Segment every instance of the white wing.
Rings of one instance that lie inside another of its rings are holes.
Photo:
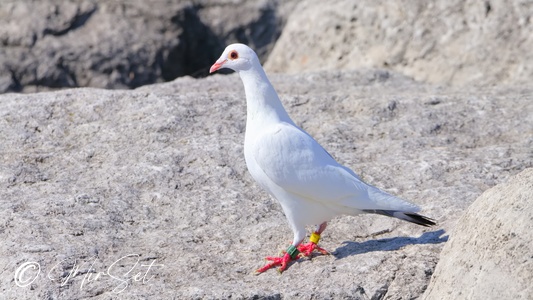
[[[261,135],[257,137],[253,147],[253,155],[258,165],[273,182],[284,189],[307,199],[322,202],[328,204],[335,204],[358,209],[377,209],[407,211],[413,212],[418,210],[417,206],[386,193],[361,181],[359,177],[351,170],[339,164],[310,136],[302,130],[288,123],[279,123],[263,131]]]

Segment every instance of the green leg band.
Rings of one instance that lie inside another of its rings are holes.
[[[289,254],[292,259],[295,259],[298,255],[300,253],[298,249],[295,246],[291,245],[290,245],[287,250],[286,252]]]

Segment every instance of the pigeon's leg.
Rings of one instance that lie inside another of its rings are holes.
[[[306,244],[302,244],[298,246],[298,250],[300,251],[300,255],[303,256],[309,257],[314,250],[316,250],[325,255],[329,254],[330,253],[326,250],[322,248],[317,245],[320,239],[320,234],[325,230],[327,226],[327,222],[325,222],[317,226],[315,232],[312,233],[310,237],[310,242]]]
[[[289,262],[298,258],[299,252],[297,248],[292,245],[291,245],[284,254],[283,256],[279,257],[272,257],[270,256],[266,257],[266,260],[271,261],[261,268],[257,269],[254,273],[258,274],[262,273],[273,267],[280,266],[277,271],[280,273],[287,269],[288,265]]]
[[[298,259],[300,252],[298,249],[298,245],[302,242],[306,235],[305,226],[302,225],[301,227],[294,227],[294,236],[293,243],[289,246],[284,254],[280,257],[266,257],[266,260],[271,261],[255,271],[255,274],[260,274],[274,267],[279,266],[278,270],[279,274],[286,270],[290,261]]]

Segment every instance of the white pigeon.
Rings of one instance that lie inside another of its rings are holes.
[[[221,56],[210,68],[210,73],[222,68],[228,68],[238,72],[244,85],[247,104],[247,116],[244,149],[245,160],[250,173],[257,183],[280,203],[294,234],[293,242],[282,257],[266,257],[271,262],[255,272],[260,273],[278,265],[281,273],[287,268],[289,262],[301,256],[309,256],[315,249],[326,255],[325,250],[317,246],[320,236],[327,224],[333,217],[344,214],[351,215],[366,213],[379,214],[397,218],[425,226],[435,225],[434,221],[415,213],[420,210],[418,206],[391,195],[365,182],[350,169],[340,164],[314,139],[291,120],[263,69],[255,52],[245,44],[232,44],[225,49]],[[308,244],[301,244],[306,235],[305,225],[316,225],[316,230],[312,233]]]

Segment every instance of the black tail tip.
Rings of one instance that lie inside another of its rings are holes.
[[[428,227],[436,225],[435,219],[434,221],[433,219],[414,213],[404,213],[404,215],[408,217],[404,220],[423,226]]]

